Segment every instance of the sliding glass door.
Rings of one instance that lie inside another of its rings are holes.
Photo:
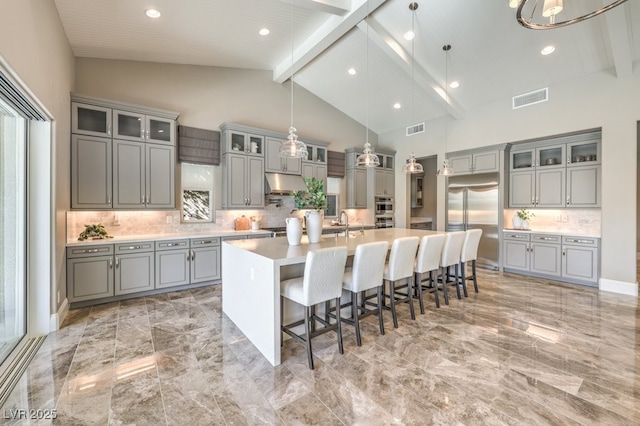
[[[9,104],[0,97],[0,364],[4,363],[11,353],[27,334],[27,302],[26,255],[26,166],[27,138],[26,129],[27,121]]]

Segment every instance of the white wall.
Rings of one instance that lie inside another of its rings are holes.
[[[0,56],[25,84],[33,95],[52,116],[51,136],[52,142],[50,162],[53,176],[37,186],[37,190],[49,192],[53,202],[52,211],[38,211],[38,214],[53,222],[51,269],[51,283],[39,283],[52,286],[51,313],[57,312],[56,293],[60,289],[62,302],[66,295],[66,280],[64,258],[65,242],[65,212],[69,207],[70,170],[69,165],[69,138],[70,120],[69,93],[73,90],[74,72],[74,59],[56,9],[53,0],[0,0]],[[41,241],[49,238],[49,235],[31,235]]]
[[[632,76],[625,78],[616,78],[611,70],[550,87],[549,101],[517,110],[511,110],[511,98],[468,110],[462,119],[448,121],[447,152],[496,144],[513,142],[594,128],[602,128],[602,215],[601,278],[600,287],[604,289],[616,288],[622,291],[636,292],[636,124],[640,117],[640,72],[636,67]],[[379,145],[396,148],[398,165],[413,150],[418,158],[438,153],[440,165],[445,151],[444,142],[444,121],[440,119],[427,123],[425,134],[414,140],[407,140],[400,131],[379,135]],[[402,185],[397,184],[404,181],[397,170],[396,188],[397,194],[398,218],[406,218],[407,195]],[[438,222],[442,228],[444,222],[444,178],[439,178],[438,196],[439,206]]]

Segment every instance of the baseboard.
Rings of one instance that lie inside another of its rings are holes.
[[[603,291],[607,291],[617,293],[638,297],[638,283],[632,283],[600,278],[599,283],[599,289]]]
[[[57,313],[50,315],[50,333],[59,329],[67,314],[69,310],[69,305],[66,297],[57,312]]]

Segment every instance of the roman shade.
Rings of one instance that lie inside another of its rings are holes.
[[[345,176],[345,152],[328,151],[327,158],[327,176],[332,177],[341,178]]]
[[[198,164],[215,165],[220,165],[220,131],[215,131],[184,126],[178,126],[178,161]]]

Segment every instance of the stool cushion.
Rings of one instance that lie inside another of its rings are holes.
[[[281,282],[280,285],[281,295],[297,303],[304,305],[303,300],[303,277],[298,277],[296,278],[288,279]]]
[[[404,237],[395,239],[392,245],[388,263],[385,267],[383,274],[384,280],[395,281],[413,276],[415,258],[419,243],[419,237]]]
[[[388,249],[388,242],[360,243],[356,248],[353,261],[353,267],[346,270],[343,276],[343,288],[356,293],[378,287],[382,284],[382,279],[383,269]]]

